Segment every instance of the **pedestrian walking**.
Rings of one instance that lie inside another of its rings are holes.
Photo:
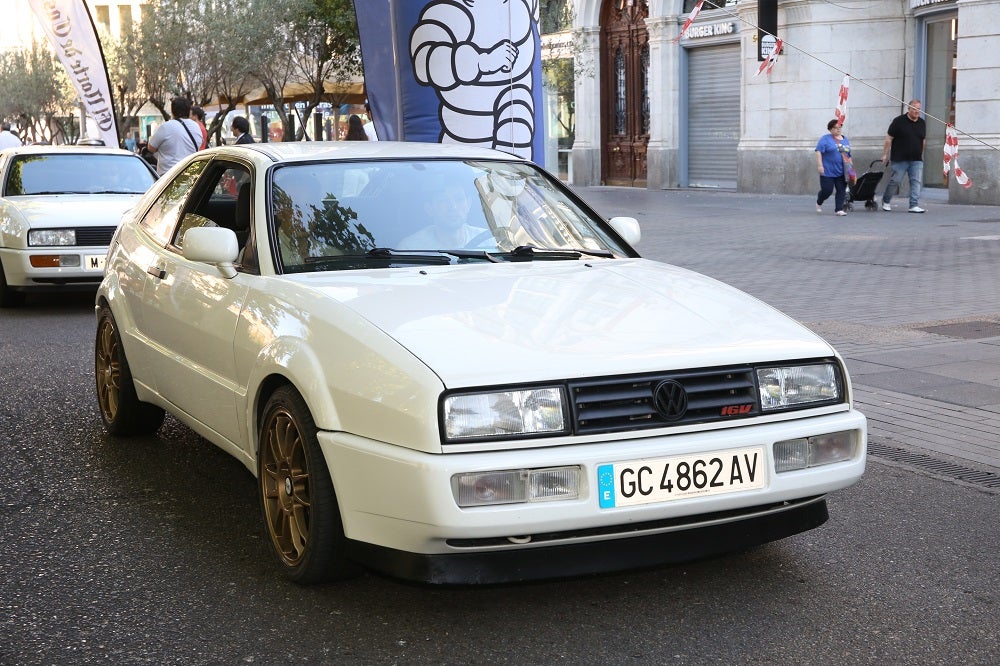
[[[846,196],[846,175],[851,165],[850,142],[842,133],[842,125],[838,120],[834,119],[828,122],[827,127],[828,133],[820,138],[815,148],[817,167],[820,179],[820,190],[817,196],[816,207],[817,213],[823,213],[822,204],[835,192],[835,216],[846,216],[844,208]]]
[[[158,127],[148,141],[147,146],[148,151],[156,156],[156,171],[161,176],[173,166],[189,155],[199,150],[201,134],[198,124],[190,118],[191,112],[190,102],[185,97],[176,97],[171,100],[171,112],[172,118]]]
[[[891,211],[890,202],[904,176],[908,175],[910,188],[908,211],[912,213],[924,213],[925,209],[919,205],[923,176],[923,156],[926,145],[926,121],[920,117],[922,106],[920,100],[914,99],[908,103],[907,111],[893,119],[889,126],[884,143],[882,162],[887,165],[891,165],[891,175],[882,197],[882,210]]]

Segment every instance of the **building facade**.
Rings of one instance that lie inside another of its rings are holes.
[[[694,187],[734,189],[746,192],[805,194],[817,190],[813,149],[833,115],[844,74],[851,75],[845,129],[854,149],[855,164],[863,170],[881,157],[887,126],[911,98],[922,100],[928,131],[924,175],[926,187],[948,187],[950,202],[1000,205],[995,175],[1000,172],[1000,0],[777,0],[777,36],[785,43],[770,75],[758,74],[758,0],[709,0],[682,39],[676,39],[696,0],[574,0],[573,31],[578,74],[575,81],[575,130],[568,177],[576,185],[626,185],[657,189]],[[958,130],[960,164],[974,184],[965,189],[942,173],[946,123]]]

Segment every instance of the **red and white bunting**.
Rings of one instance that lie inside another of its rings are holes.
[[[835,117],[842,126],[846,122],[846,114],[850,77],[849,75],[845,75],[839,90],[838,101],[835,111]]]
[[[777,39],[773,48],[764,61],[760,65],[754,76],[755,77],[766,71],[766,75],[770,76],[783,45],[783,41],[781,39]]]
[[[676,45],[683,37],[701,11],[704,0],[699,0],[699,1],[690,13],[681,30],[677,37],[673,40]]]
[[[943,154],[943,171],[946,183],[949,175],[949,171],[953,168],[956,180],[963,188],[970,188],[972,185],[972,181],[959,166],[957,158],[958,154],[958,137],[955,128],[949,124],[946,129],[946,139]]]

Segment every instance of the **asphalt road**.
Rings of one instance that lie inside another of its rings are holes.
[[[874,459],[860,484],[830,496],[831,521],[816,530],[749,551],[694,564],[565,581],[483,588],[435,588],[406,584],[374,574],[330,586],[301,588],[280,578],[259,524],[254,479],[241,465],[170,418],[156,437],[122,441],[105,436],[96,410],[92,373],[94,317],[88,296],[33,298],[26,309],[0,312],[0,541],[0,664],[424,664],[995,664],[1000,662],[997,574],[1000,569],[1000,495]]]

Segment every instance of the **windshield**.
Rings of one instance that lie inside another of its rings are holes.
[[[292,272],[393,266],[411,263],[448,263],[474,261],[515,261],[603,256],[630,256],[632,251],[617,241],[604,222],[576,203],[568,192],[533,165],[515,162],[439,160],[407,161],[402,160],[291,165],[274,170],[269,215],[275,240],[275,252],[285,272]]]
[[[119,154],[66,154],[41,154],[19,155],[13,159],[4,186],[5,196],[31,195],[116,193],[129,194],[140,194],[145,192],[156,179],[138,156]]]

